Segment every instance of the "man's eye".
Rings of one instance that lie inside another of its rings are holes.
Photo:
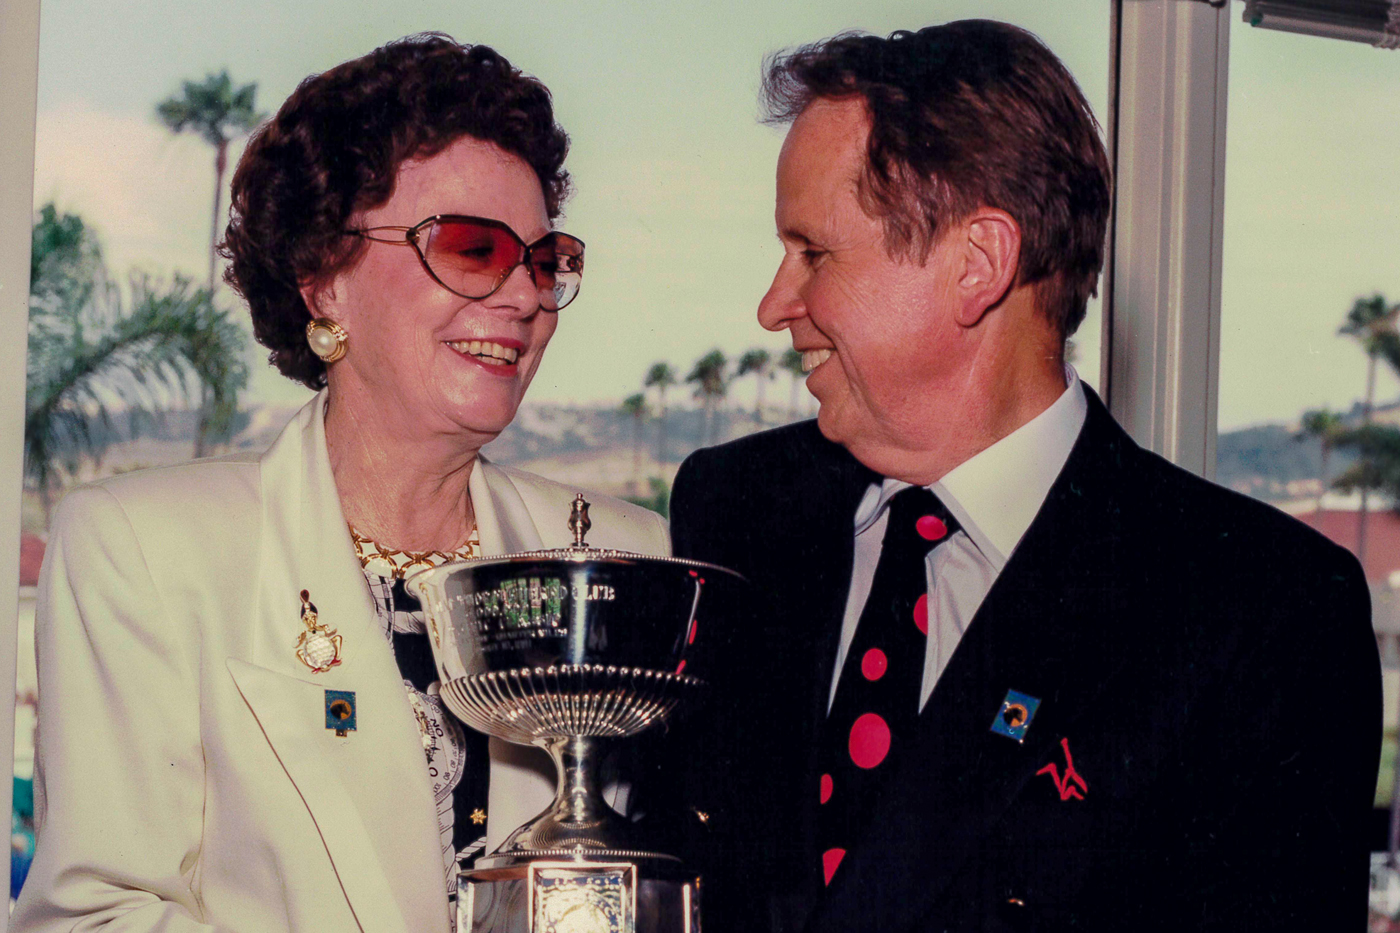
[[[826,255],[825,251],[810,248],[804,249],[801,253],[804,263],[810,266],[817,264],[820,259]]]

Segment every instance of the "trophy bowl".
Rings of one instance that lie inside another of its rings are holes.
[[[698,878],[675,857],[655,850],[602,798],[599,759],[606,745],[659,724],[703,692],[702,614],[719,600],[734,599],[745,581],[725,568],[693,561],[585,546],[588,506],[579,495],[570,520],[575,546],[443,565],[411,576],[406,586],[422,602],[446,707],[471,728],[512,742],[543,747],[554,760],[558,776],[556,798],[547,810],[511,833],[496,851],[482,858],[459,880],[458,929],[475,933],[531,933],[568,928],[624,933],[687,933],[698,930]],[[559,926],[560,911],[567,912],[571,923]]]

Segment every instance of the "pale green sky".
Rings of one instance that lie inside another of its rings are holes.
[[[36,197],[84,214],[102,233],[113,269],[183,270],[203,276],[212,180],[211,151],[193,139],[175,139],[155,124],[152,106],[186,79],[227,67],[237,81],[258,81],[260,107],[274,110],[300,79],[401,35],[433,28],[492,46],[549,85],[574,144],[569,163],[578,187],[564,225],[589,243],[589,269],[582,296],[568,309],[530,393],[535,400],[617,399],[636,390],[645,367],[662,358],[681,369],[715,345],[733,355],[753,345],[781,349],[787,341],[759,329],[752,313],[778,261],[772,221],[773,168],[782,133],[755,122],[759,63],[771,51],[854,27],[878,33],[970,16],[1005,19],[1036,31],[1068,64],[1101,117],[1108,97],[1108,4],[1102,0],[989,0],[949,2],[732,2],[697,4],[572,2],[481,4],[436,1],[291,3],[247,0],[220,2],[45,0],[42,16]],[[1395,151],[1400,151],[1400,57],[1352,44],[1249,30],[1237,18],[1233,29],[1221,425],[1293,417],[1302,406],[1348,403],[1361,389],[1361,355],[1332,334],[1353,296],[1380,288],[1399,298],[1400,213],[1389,203]],[[300,391],[258,362],[251,396],[256,400],[295,400]],[[1097,378],[1099,316],[1095,313],[1080,332],[1080,369],[1091,382]]]

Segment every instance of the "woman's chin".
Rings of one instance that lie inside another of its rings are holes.
[[[478,437],[484,435],[491,439],[505,430],[516,417],[520,400],[511,393],[511,397],[490,397],[497,393],[481,392],[467,398],[456,399],[445,406],[444,413],[450,423],[466,437]]]

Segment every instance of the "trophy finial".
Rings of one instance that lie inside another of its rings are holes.
[[[568,526],[574,537],[574,547],[586,547],[585,537],[592,524],[588,515],[589,503],[585,500],[582,493],[578,493],[572,503],[570,517],[568,521]]]

